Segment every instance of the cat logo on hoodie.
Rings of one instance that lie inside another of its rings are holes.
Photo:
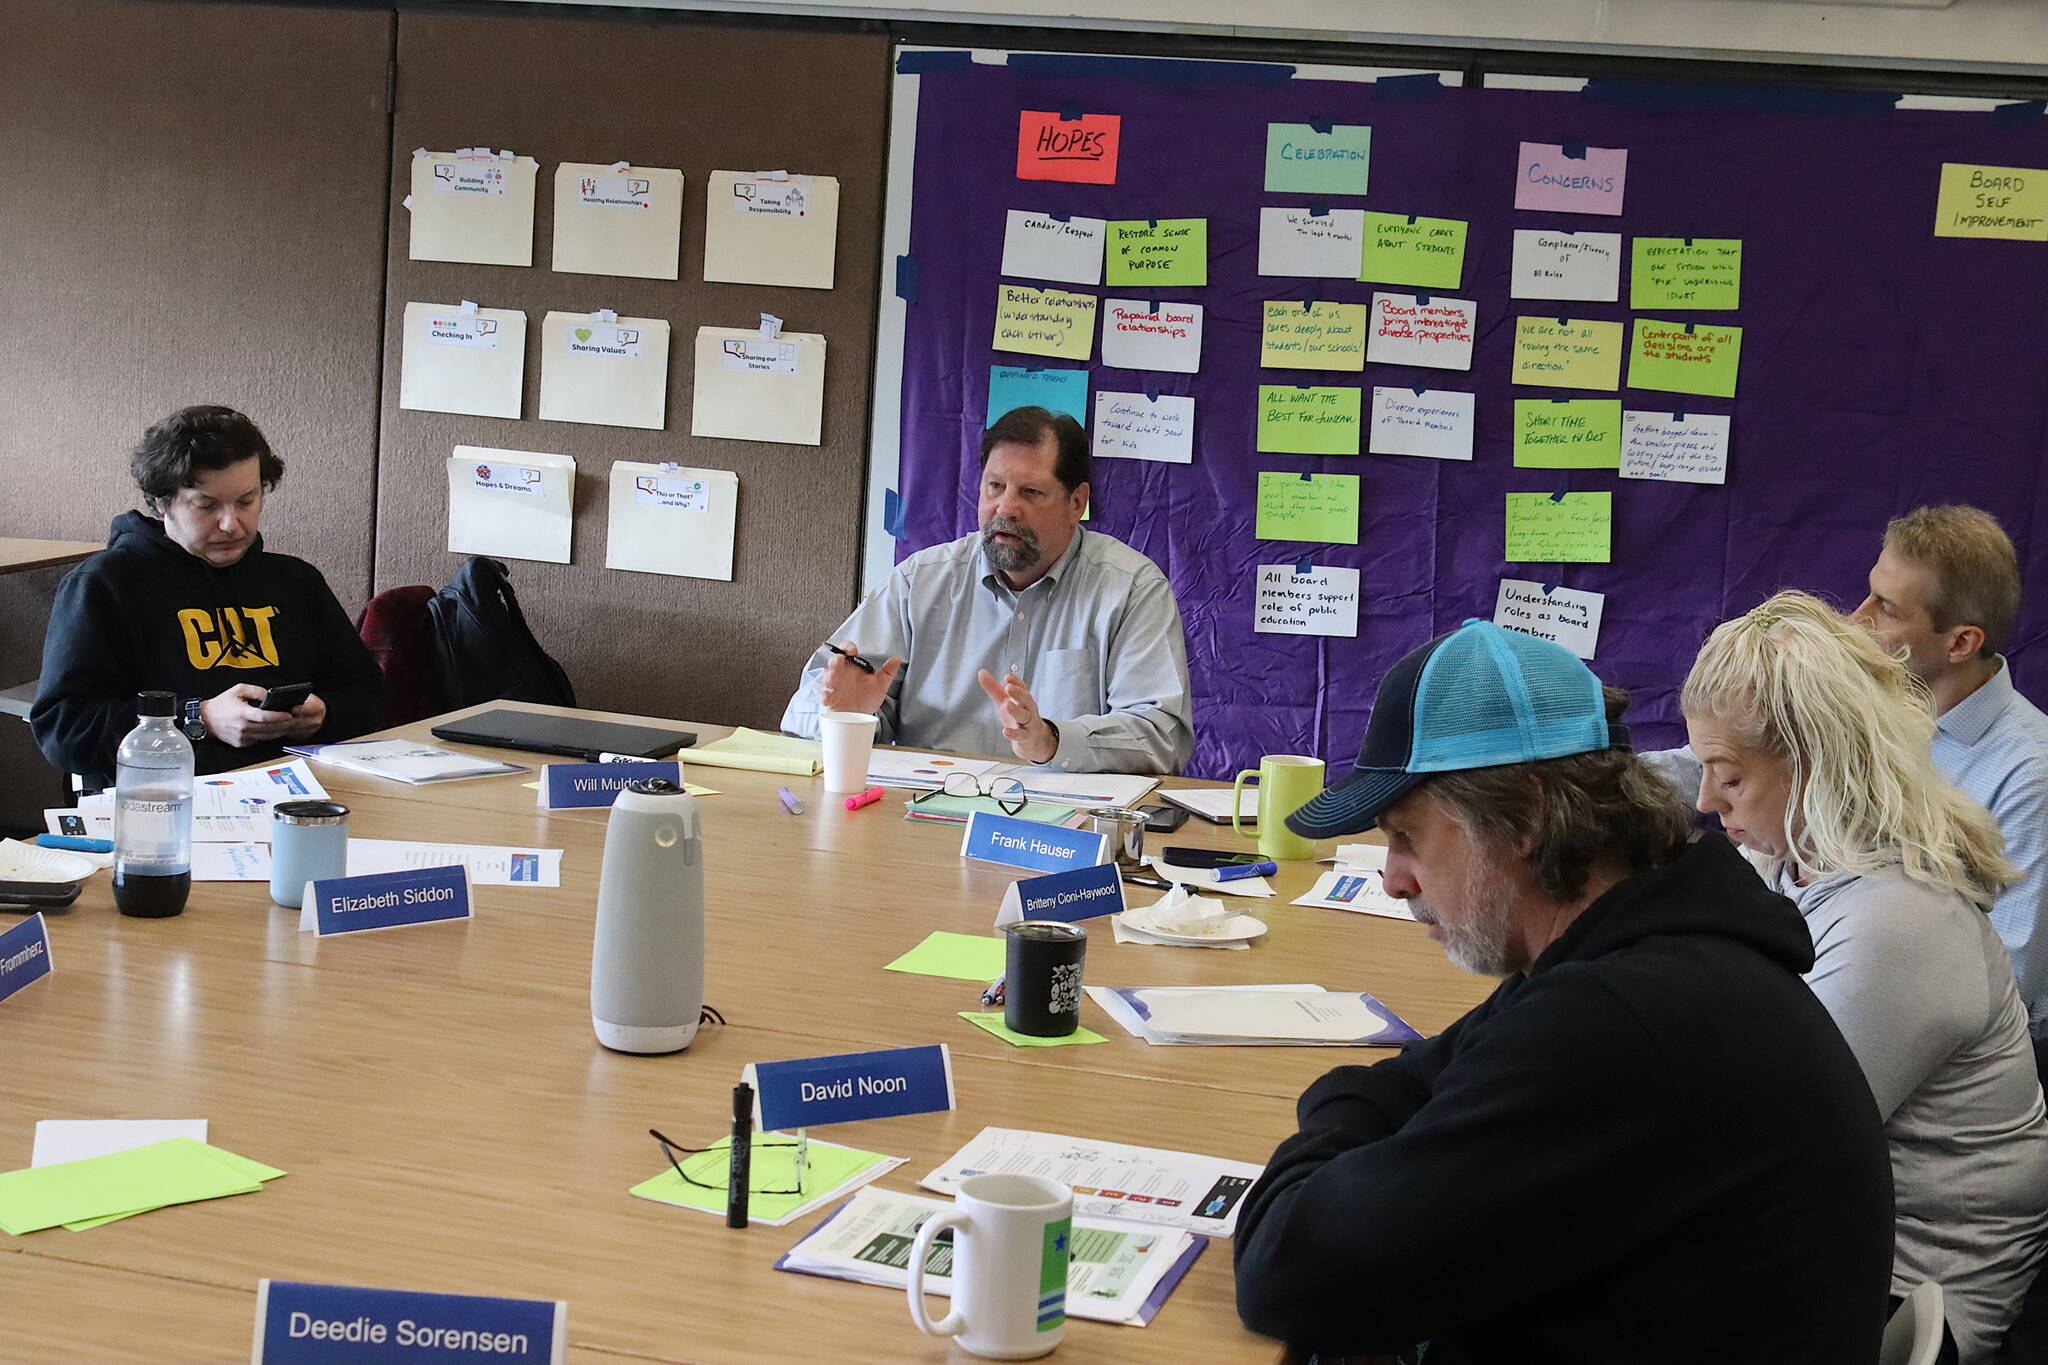
[[[276,667],[280,664],[270,622],[279,609],[267,607],[224,607],[210,610],[193,608],[180,610],[178,616],[191,666],[203,671],[218,666],[248,669]]]

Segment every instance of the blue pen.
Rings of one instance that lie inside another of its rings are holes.
[[[1277,874],[1277,864],[1271,860],[1255,863],[1216,867],[1213,871],[1215,881],[1226,881]]]
[[[107,839],[41,834],[34,839],[38,846],[91,853],[113,853],[113,842]]]
[[[778,790],[778,799],[787,812],[792,815],[802,815],[804,811],[804,806],[787,787],[783,787]]]

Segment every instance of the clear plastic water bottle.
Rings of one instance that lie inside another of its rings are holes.
[[[195,764],[191,743],[175,724],[176,697],[168,691],[143,691],[137,697],[139,725],[122,740],[116,757],[114,898],[121,915],[137,917],[170,917],[183,912],[191,886],[191,817]]]

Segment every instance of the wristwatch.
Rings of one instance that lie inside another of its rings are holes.
[[[210,732],[201,713],[203,698],[184,698],[181,703],[181,717],[178,728],[190,740],[196,742],[210,738]]]

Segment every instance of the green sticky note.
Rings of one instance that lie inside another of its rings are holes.
[[[1510,382],[1526,385],[1615,390],[1619,388],[1623,343],[1621,323],[1562,318],[1525,316],[1518,319]]]
[[[1365,361],[1367,306],[1362,304],[1276,300],[1264,302],[1261,367],[1362,372]]]
[[[1319,194],[1363,195],[1368,192],[1371,128],[1363,125],[1333,125],[1328,133],[1320,133],[1306,123],[1268,123],[1264,189],[1268,192]]]
[[[1072,1034],[1055,1037],[1042,1037],[1018,1033],[1004,1025],[1004,1013],[1000,1010],[990,1012],[961,1011],[958,1016],[997,1037],[1019,1047],[1042,1047],[1107,1042],[1105,1037],[1079,1025]]]
[[[1632,244],[1631,307],[1701,310],[1731,310],[1740,307],[1742,242],[1738,239],[1636,237]]]
[[[1104,284],[1111,286],[1205,286],[1207,282],[1207,220],[1198,218],[1112,221],[1108,222]]]
[[[889,970],[987,983],[1005,974],[1005,940],[995,937],[967,935],[935,930],[917,946],[886,966]]]
[[[959,797],[936,790],[906,803],[905,819],[915,821],[939,821],[962,825],[977,811],[1051,824],[1063,824],[1074,816],[1075,808],[1042,801],[1030,801],[1019,811],[1008,810],[992,797]]]
[[[1430,288],[1460,288],[1468,223],[1460,220],[1368,211],[1364,215],[1364,243],[1358,280]]]
[[[1515,401],[1513,464],[1519,467],[1566,469],[1619,469],[1621,453],[1621,401],[1592,399],[1559,401],[1519,399]]]
[[[805,1145],[803,1170],[799,1179],[796,1161],[796,1138],[781,1133],[754,1133],[751,1139],[749,1217],[766,1222],[786,1217],[800,1207],[842,1188],[890,1157],[811,1138]],[[671,1167],[628,1190],[633,1196],[721,1215],[726,1212],[730,1138],[724,1136],[701,1153],[677,1155],[683,1170],[699,1184],[687,1182]]]
[[[994,350],[1088,361],[1092,353],[1097,303],[1095,296],[1005,283],[1000,284],[992,344]]]
[[[1608,563],[1611,558],[1612,493],[1604,492],[1567,492],[1561,499],[1546,493],[1507,493],[1506,504],[1504,559],[1512,563]]]
[[[1631,388],[1732,398],[1736,392],[1742,328],[1689,324],[1639,318],[1635,320],[1628,379]]]
[[[179,1138],[97,1157],[0,1173],[0,1228],[15,1236],[63,1224],[260,1190],[261,1182],[212,1158],[194,1140]]]
[[[1354,545],[1358,543],[1359,505],[1359,478],[1355,475],[1316,475],[1306,478],[1292,473],[1268,471],[1259,473],[1254,536],[1262,540],[1302,541]]]
[[[1361,389],[1354,387],[1317,388],[1275,385],[1259,387],[1256,447],[1259,452],[1334,455],[1360,454],[1361,412]]]
[[[288,1172],[192,1139],[182,1137],[165,1141],[189,1144],[212,1161],[250,1181],[264,1182],[281,1177]],[[68,1222],[63,1225],[70,1231],[85,1231],[162,1207],[164,1203],[157,1203],[123,1212]]]
[[[1978,237],[2048,242],[2048,169],[1946,163],[1941,170],[1934,235],[1938,237]]]

